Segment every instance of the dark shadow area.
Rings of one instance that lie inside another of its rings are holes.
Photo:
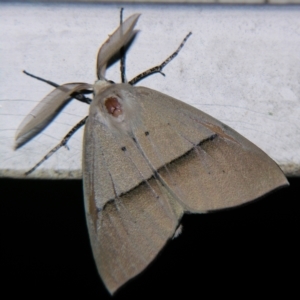
[[[270,297],[277,295],[280,299],[289,299],[293,294],[297,295],[299,283],[298,275],[299,265],[299,228],[300,178],[290,178],[290,187],[282,189],[246,206],[204,215],[186,215],[183,219],[183,232],[178,238],[170,242],[150,266],[143,273],[121,289],[114,298],[138,299],[175,298],[190,299],[194,298],[205,299],[223,298],[227,296],[242,299],[253,296]],[[106,291],[97,273],[91,252],[85,221],[81,181],[49,181],[0,179],[1,195],[1,289],[3,294],[16,299],[28,296],[32,299],[56,298],[69,299],[110,299],[109,295]]]

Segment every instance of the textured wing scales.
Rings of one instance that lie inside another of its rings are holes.
[[[286,178],[273,160],[257,147],[230,128],[202,112],[164,94],[142,87],[134,88],[124,84],[112,86],[105,91],[105,97],[126,97],[122,100],[134,99],[139,103],[137,120],[130,120],[131,131],[127,134],[118,131],[96,117],[97,105],[94,99],[85,131],[84,164],[84,184],[86,212],[93,251],[99,272],[108,289],[112,293],[130,279],[144,270],[175,232],[183,212],[202,212],[239,205],[254,199],[280,186],[287,185]],[[96,101],[101,101],[99,94]]]
[[[138,87],[137,91],[141,94],[142,103],[151,103],[153,110],[159,110],[160,114],[164,114],[164,120],[173,131],[172,136],[180,136],[182,140],[188,141],[190,148],[184,155],[179,155],[174,160],[158,170],[162,180],[185,207],[186,211],[193,212],[202,212],[239,205],[255,199],[278,187],[288,184],[283,172],[273,160],[255,145],[232,129],[208,115],[182,102],[148,88]],[[160,147],[160,156],[166,156],[165,152],[177,147],[177,141],[172,145],[172,138],[165,138],[171,146]],[[163,139],[157,140],[153,139],[153,144],[157,145]],[[147,155],[148,149],[146,145],[143,149]]]

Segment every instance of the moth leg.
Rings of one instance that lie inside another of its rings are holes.
[[[29,76],[38,80],[46,83],[56,88],[60,86],[60,85],[48,80],[42,78],[34,75],[24,70],[23,69],[23,73]],[[89,104],[93,101],[89,98],[84,96],[84,94],[80,93],[75,93],[71,95],[73,99],[74,97],[75,99],[85,103]]]
[[[183,47],[188,38],[190,37],[192,33],[190,31],[183,40],[182,42],[174,53],[169,56],[164,62],[159,65],[148,70],[142,73],[135,77],[130,81],[129,80],[129,84],[133,85],[150,75],[154,74],[155,73],[159,73],[165,76],[165,75],[162,71],[165,66],[175,58]]]
[[[87,115],[84,119],[83,119],[72,128],[62,140],[62,141],[47,153],[35,166],[25,173],[25,175],[28,175],[34,171],[45,161],[50,157],[57,151],[62,147],[65,146],[74,133],[85,124],[88,117]]]
[[[120,64],[121,82],[123,83],[127,82],[125,71],[126,58],[125,53],[125,48],[123,45],[120,50]],[[123,12],[124,8],[121,8],[120,11],[120,26],[122,25],[123,21]]]

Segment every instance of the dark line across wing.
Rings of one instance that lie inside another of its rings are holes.
[[[160,178],[159,174],[160,170],[161,170],[167,167],[173,163],[187,156],[193,151],[195,147],[201,146],[208,142],[210,142],[215,139],[218,135],[216,134],[214,134],[209,137],[201,141],[186,152],[180,156],[164,165],[158,169],[159,170],[153,172],[153,175],[147,178],[146,178],[137,185],[125,193],[121,193],[121,194],[117,196],[120,197],[127,194],[131,192],[138,187],[143,184],[145,184],[145,181],[152,179],[158,179]],[[106,205],[110,202],[115,201],[115,199],[109,199],[102,209],[104,209],[105,205]],[[164,185],[162,181],[161,183],[163,185]],[[124,151],[123,148],[122,151]]]

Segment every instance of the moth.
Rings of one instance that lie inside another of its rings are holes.
[[[134,81],[117,84],[107,80],[105,76],[108,63],[112,57],[118,54],[131,40],[135,34],[134,28],[140,15],[134,14],[121,24],[102,46],[98,52],[97,63],[97,80],[94,84],[80,83],[69,83],[58,86],[39,103],[20,125],[16,135],[16,147],[20,147],[43,129],[72,97],[84,101],[83,93],[93,90],[93,99],[91,103],[88,118],[83,120],[82,124],[86,122],[83,145],[83,182],[86,217],[94,258],[100,275],[108,290],[112,294],[130,279],[143,271],[178,230],[183,213],[205,213],[210,211],[242,205],[288,183],[279,166],[266,154],[256,146],[231,128],[201,111],[169,96],[148,88],[131,86]],[[167,64],[174,55],[163,62]],[[161,70],[150,71],[147,75]],[[181,45],[175,54],[179,52]]]

